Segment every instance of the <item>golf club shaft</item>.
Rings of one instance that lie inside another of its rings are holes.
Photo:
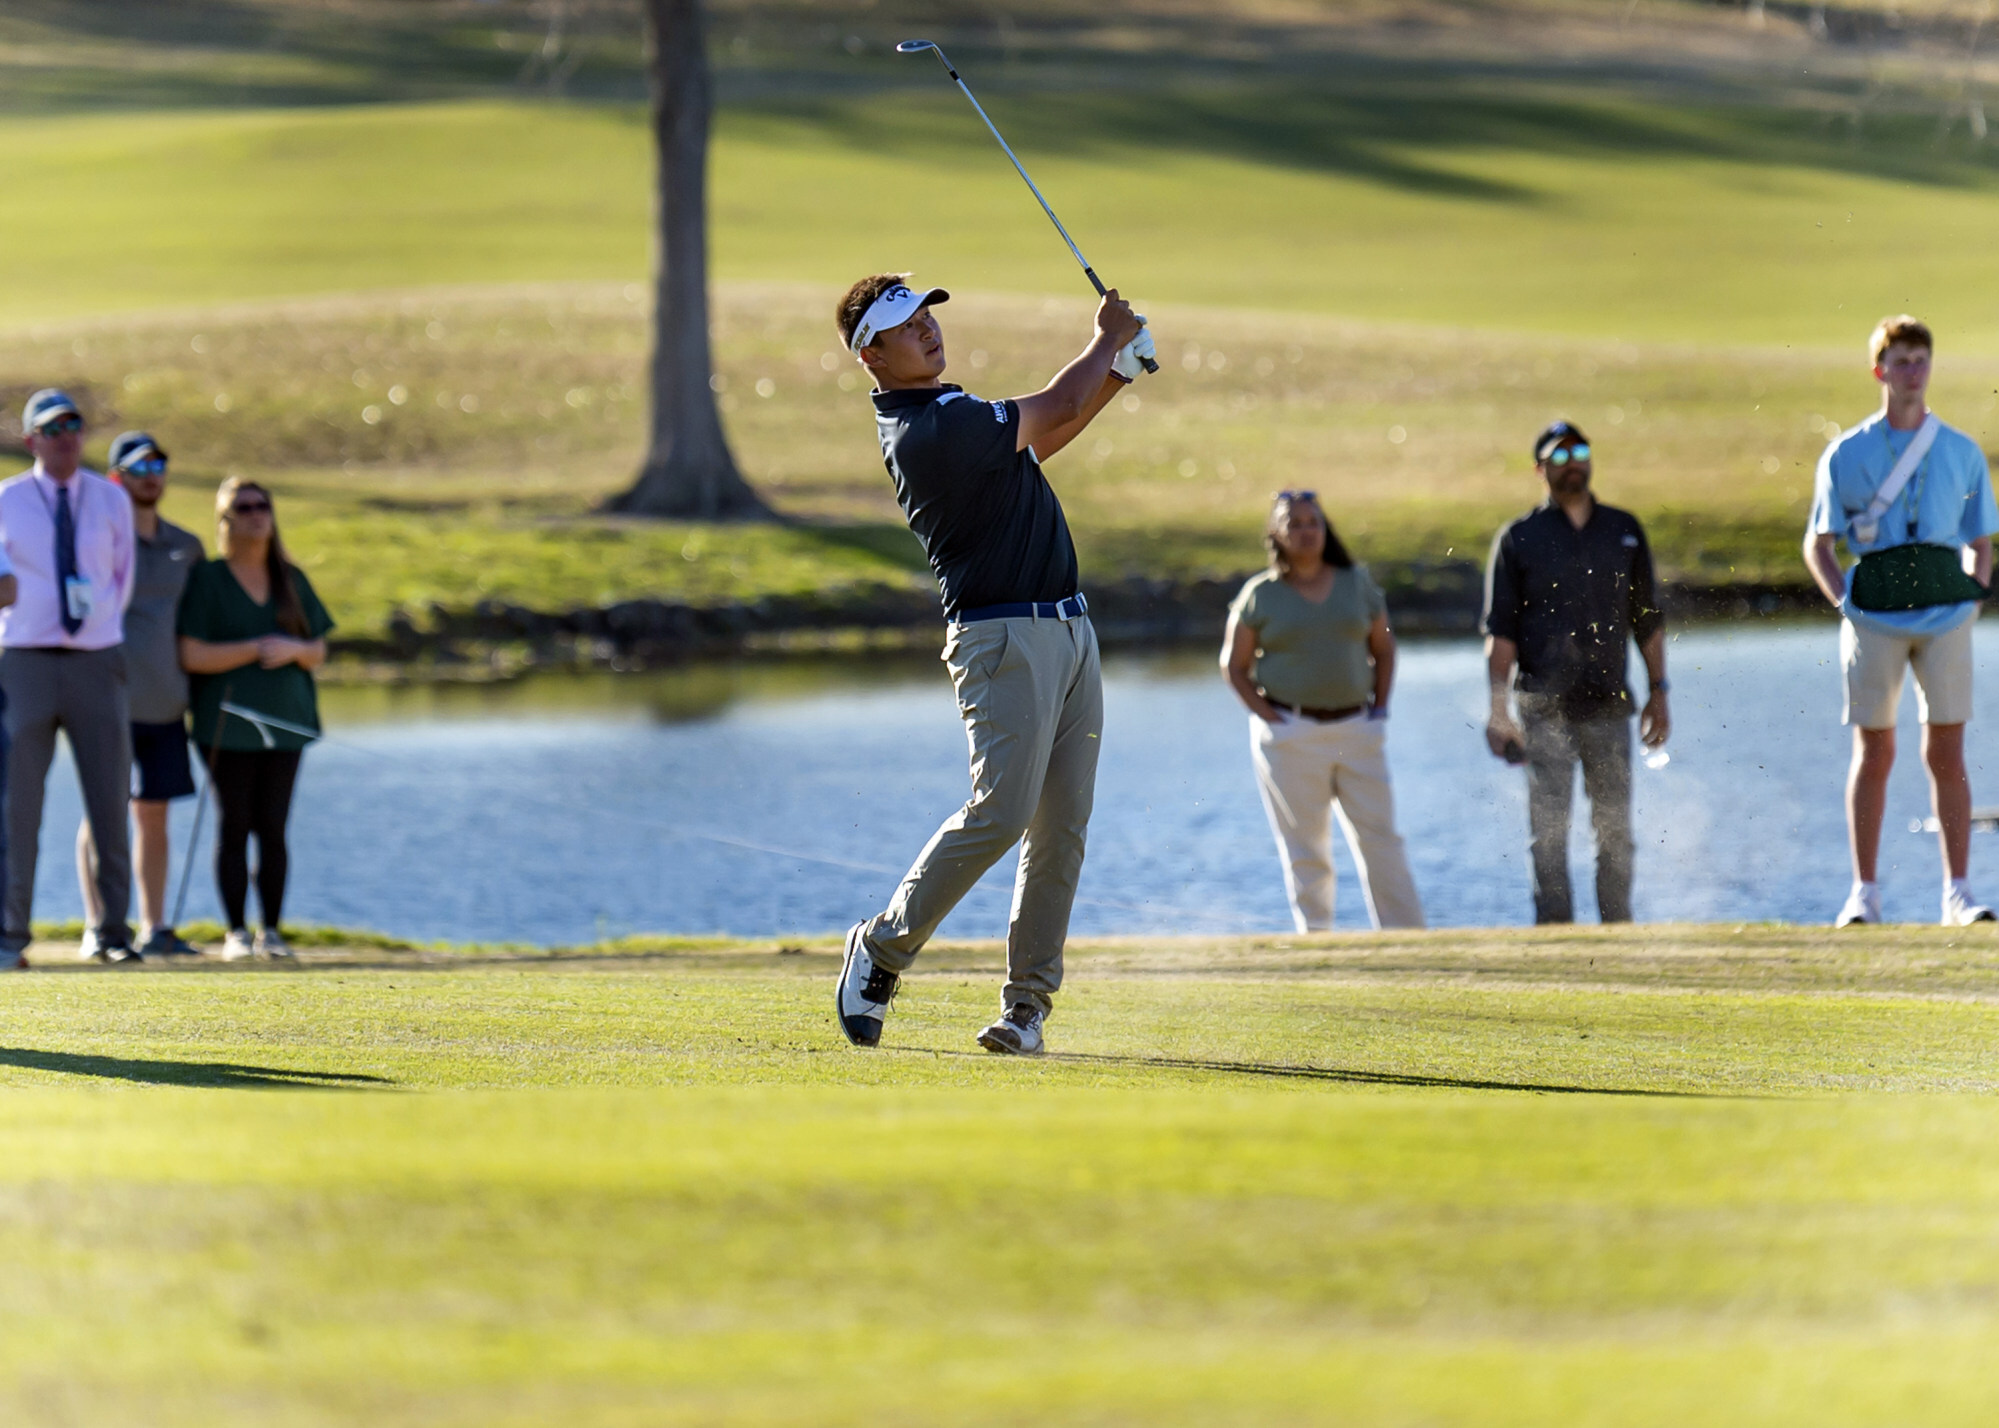
[[[936,52],[948,74],[970,103],[1035,197],[1073,255],[1098,295],[1106,296],[1106,288],[1001,133],[940,47],[931,42],[926,47]],[[1158,369],[1156,360],[1142,357],[1141,361],[1147,372],[1156,373]]]
[[[169,926],[178,927],[182,915],[198,847],[205,805],[214,790],[216,766],[221,752],[220,739],[220,720],[218,716],[214,739],[206,765],[207,783],[197,792],[197,811],[184,862],[183,873]],[[227,701],[233,687],[233,683],[224,687],[223,700]]]

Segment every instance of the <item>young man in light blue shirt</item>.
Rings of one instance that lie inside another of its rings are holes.
[[[1855,729],[1847,798],[1854,884],[1835,926],[1881,922],[1877,869],[1888,779],[1895,755],[1896,712],[1906,671],[1915,673],[1924,760],[1929,772],[1945,867],[1941,921],[1954,927],[1996,918],[1972,896],[1967,881],[1972,800],[1963,752],[1963,728],[1972,711],[1972,630],[1992,574],[1992,542],[1999,520],[1986,459],[1976,441],[1936,420],[1925,404],[1934,346],[1925,324],[1907,315],[1883,319],[1869,339],[1873,373],[1884,394],[1880,412],[1832,441],[1820,461],[1803,557],[1822,594],[1842,611],[1841,649],[1846,691],[1845,721]],[[1842,538],[1860,562],[1850,573],[1841,567],[1835,546]]]

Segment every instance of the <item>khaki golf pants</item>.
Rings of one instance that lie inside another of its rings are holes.
[[[971,797],[932,837],[905,876],[887,910],[866,923],[862,936],[877,964],[897,973],[906,969],[943,920],[988,869],[1018,842],[1021,852],[1007,940],[1008,975],[1002,999],[1008,1007],[1025,1001],[1046,1014],[1062,979],[1062,955],[1083,857],[1101,740],[1103,710],[1098,644],[1087,615],[1072,620],[1013,618],[950,626],[943,656],[952,677],[970,748]]]
[[[1427,923],[1409,868],[1404,843],[1395,826],[1393,795],[1385,751],[1387,721],[1357,717],[1322,723],[1291,712],[1277,726],[1250,715],[1251,752],[1259,789],[1279,851],[1296,928],[1301,932],[1327,931],[1334,927],[1336,879],[1331,842],[1331,815],[1336,812],[1358,870],[1369,915],[1375,928],[1423,928]]]

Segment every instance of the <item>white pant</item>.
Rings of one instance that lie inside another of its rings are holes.
[[[1427,924],[1408,866],[1403,841],[1395,828],[1392,790],[1385,753],[1386,720],[1372,721],[1360,716],[1326,724],[1288,713],[1279,726],[1250,715],[1251,752],[1259,789],[1277,842],[1295,922],[1300,933],[1333,929],[1336,879],[1331,846],[1330,813],[1336,811],[1359,872],[1370,917],[1375,928],[1421,928]]]

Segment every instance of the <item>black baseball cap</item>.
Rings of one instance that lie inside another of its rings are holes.
[[[1545,428],[1536,439],[1533,445],[1533,459],[1538,466],[1553,448],[1565,442],[1588,444],[1588,438],[1582,430],[1567,420],[1557,420]]]

